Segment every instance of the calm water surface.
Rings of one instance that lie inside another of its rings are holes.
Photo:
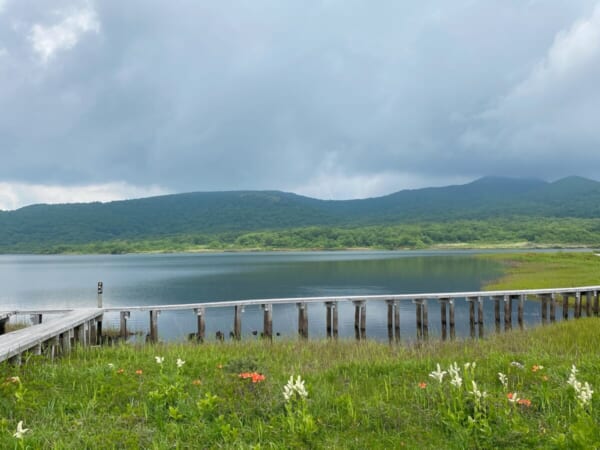
[[[104,281],[104,306],[164,304],[263,298],[393,294],[479,290],[484,283],[501,275],[501,268],[497,263],[473,257],[474,252],[319,252],[297,253],[243,253],[98,256],[0,256],[0,309],[82,307],[96,307],[96,282]],[[166,340],[180,339],[195,330],[195,317],[192,311],[162,312],[159,321],[160,338]],[[367,336],[382,339],[387,338],[387,311],[385,303],[369,303],[367,310]],[[273,313],[274,331],[286,336],[295,334],[298,309],[293,305],[275,305]],[[233,312],[227,307],[207,311],[207,336],[212,337],[218,329],[228,334],[232,328]],[[316,304],[309,307],[309,332],[312,337],[325,336],[325,306]],[[247,307],[243,316],[242,326],[244,335],[252,336],[252,331],[262,329],[262,312],[259,307]],[[407,301],[401,305],[401,334],[411,339],[415,334],[414,305]],[[352,304],[341,303],[339,322],[341,336],[352,336],[354,332]],[[457,301],[456,320],[459,334],[466,334],[468,325],[466,302]],[[148,324],[147,312],[132,313],[129,327],[146,333]],[[430,301],[430,333],[439,332],[439,310],[437,301]],[[529,301],[526,305],[526,321],[539,323],[539,306]],[[105,326],[118,327],[118,314],[105,316]],[[487,324],[491,323],[491,303],[486,308]]]

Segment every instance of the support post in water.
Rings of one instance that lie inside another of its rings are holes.
[[[524,305],[526,297],[524,294],[523,294],[518,297],[519,301],[518,306],[518,324],[520,329],[523,330],[524,328]]]
[[[130,317],[130,311],[121,311],[120,314],[120,337],[123,339],[127,339],[128,335],[127,324],[127,322]]]
[[[568,293],[564,293],[563,295],[562,293],[563,299],[563,318],[564,320],[568,320],[569,316],[569,295]]]
[[[416,307],[416,329],[417,339],[418,341],[422,339],[423,337],[422,313],[422,301],[417,299],[412,302],[415,303]]]
[[[393,300],[388,300],[386,301],[388,308],[388,339],[390,344],[393,342],[399,342],[400,338],[400,329],[399,310],[399,306],[397,301]]]
[[[556,298],[554,293],[553,292],[550,296],[550,322],[553,323],[556,321]]]
[[[511,329],[512,327],[512,319],[511,315],[512,305],[512,297],[509,295],[505,295],[503,299],[504,303],[504,330],[507,331]]]
[[[102,308],[103,306],[103,297],[102,299],[103,293],[103,282],[101,281],[99,281],[97,285],[97,306],[98,308]]]
[[[338,307],[337,302],[326,302],[325,304],[327,309],[326,314],[326,326],[327,338],[330,339],[332,338],[337,340],[338,336]]]
[[[600,306],[599,301],[599,293],[598,291],[594,291],[593,298],[594,296],[593,314],[594,316],[598,316],[600,311],[599,310]]]
[[[500,315],[500,302],[502,298],[501,296],[497,296],[495,297],[494,298],[494,308],[495,322],[496,332],[499,333],[500,331],[500,322],[501,324]]]
[[[582,311],[581,302],[581,296],[580,292],[576,292],[575,295],[575,305],[574,314],[575,318],[580,318],[581,316],[581,309]]]
[[[546,326],[548,319],[547,320],[548,307],[548,295],[546,294],[541,294],[540,297],[541,308],[541,312],[542,324]]]
[[[422,302],[423,325],[423,337],[426,341],[428,338],[428,306],[427,299],[423,299]]]
[[[395,340],[396,342],[400,342],[400,304],[398,301],[394,301],[394,319],[395,327],[394,325]]]
[[[205,339],[205,333],[206,329],[205,324],[205,308],[195,308],[194,311],[197,317],[197,328],[196,339],[198,343],[203,343]]]
[[[590,317],[592,314],[591,315],[592,297],[592,292],[588,292],[590,291],[586,292],[586,317]]]
[[[441,328],[441,332],[442,340],[446,341],[447,336],[447,305],[448,299],[446,298],[441,298],[439,299],[440,307]]]
[[[308,324],[307,303],[297,303],[298,309],[298,333],[301,338],[306,339],[308,338]]]
[[[272,341],[273,330],[272,323],[272,304],[263,304],[263,337],[268,340]]]
[[[478,297],[478,316],[479,334],[479,338],[483,338],[484,336],[484,316],[483,303],[483,299],[482,297]]]
[[[151,310],[149,314],[150,316],[150,320],[149,341],[153,343],[159,342],[158,341],[158,318],[160,311],[156,310]]]
[[[366,339],[366,301],[354,301],[355,309],[355,336],[357,340],[362,340]]]
[[[449,302],[449,311],[450,333],[450,339],[454,341],[456,335],[455,330],[455,299],[450,297]]]
[[[475,301],[478,299],[475,297],[469,297],[465,300],[468,302],[469,306],[469,320],[470,338],[473,339],[475,338]]]
[[[101,345],[102,343],[102,316],[101,316],[96,319],[96,328],[97,336],[96,343],[97,345]]]
[[[234,326],[233,337],[236,341],[241,339],[242,330],[241,332],[241,316],[244,309],[242,305],[235,305],[234,308]]]

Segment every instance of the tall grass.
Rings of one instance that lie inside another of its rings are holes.
[[[573,386],[567,383],[573,364],[578,369],[577,380],[597,389],[600,385],[600,346],[596,345],[598,318],[587,318],[521,332],[517,331],[478,341],[439,342],[410,347],[370,342],[261,342],[161,345],[137,347],[125,345],[103,348],[79,349],[51,364],[42,357],[31,357],[23,366],[0,365],[0,448],[350,448],[598,448],[600,441],[596,414],[600,405],[595,393],[589,403],[582,405]],[[286,400],[283,390],[291,375],[303,377],[308,397],[296,395]],[[445,375],[441,383],[429,375],[434,370],[447,371],[455,361],[462,385],[451,384],[450,374]],[[28,431],[18,437],[14,437],[19,421]],[[473,380],[482,394],[479,401],[474,393]],[[499,379],[498,373],[507,375],[506,387]],[[509,394],[527,402],[511,402]],[[159,364],[155,357],[165,358]],[[466,368],[464,363],[477,363]]]

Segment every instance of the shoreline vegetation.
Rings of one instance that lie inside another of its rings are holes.
[[[547,219],[510,219],[476,220],[353,227],[312,226],[288,229],[255,231],[233,231],[209,234],[193,233],[149,237],[145,236],[131,237],[126,239],[110,238],[100,241],[86,241],[74,236],[66,236],[59,240],[21,238],[0,244],[0,254],[100,254],[212,252],[273,251],[388,250],[502,249],[591,248],[600,247],[600,220],[567,218]]]

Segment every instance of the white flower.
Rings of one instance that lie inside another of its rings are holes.
[[[108,363],[108,367],[111,369],[114,369],[114,364],[112,363]]]
[[[575,365],[572,365],[571,371],[568,378],[567,383],[572,386],[576,393],[578,401],[582,407],[589,403],[594,392],[588,382],[582,383],[576,379],[576,375],[578,372]]]
[[[507,388],[508,382],[508,376],[503,373],[499,372],[498,375],[498,377],[500,381],[504,388]]]
[[[510,365],[519,369],[524,369],[524,365],[523,364],[519,362],[514,361],[510,363]]]
[[[156,359],[157,364],[162,364],[164,360],[164,357],[159,356],[155,356],[155,361]]]
[[[462,379],[459,375],[455,375],[451,380],[451,384],[456,387],[459,388],[462,386]]]
[[[472,369],[474,370],[476,366],[476,362],[475,361],[473,362],[468,362],[464,364],[464,370],[466,371],[470,369]]]
[[[439,362],[437,365],[437,369],[436,371],[432,371],[429,375],[430,377],[436,379],[440,384],[442,381],[444,376],[447,372],[446,371],[442,371]]]
[[[176,362],[177,367],[180,368],[185,364],[185,361],[180,359],[179,357]]]
[[[483,392],[479,390],[477,385],[475,381],[473,379],[472,384],[472,389],[473,390],[469,391],[472,395],[474,395],[477,400],[481,400],[483,398],[487,397],[487,392],[483,391]]]
[[[585,382],[581,388],[578,394],[578,398],[582,406],[588,404],[590,401],[592,397],[593,392],[594,392],[588,382]]]
[[[520,399],[517,394],[517,392],[513,392],[508,394],[508,398],[509,402],[514,403],[512,404],[518,403]]]
[[[16,432],[12,436],[18,439],[23,439],[23,435],[29,431],[31,431],[27,428],[23,428],[23,421],[19,421],[18,423]]]
[[[296,395],[301,398],[305,398],[308,397],[308,393],[304,385],[304,381],[299,374],[295,382],[292,374],[289,379],[287,383],[284,387],[283,395],[285,400],[288,401]]]

